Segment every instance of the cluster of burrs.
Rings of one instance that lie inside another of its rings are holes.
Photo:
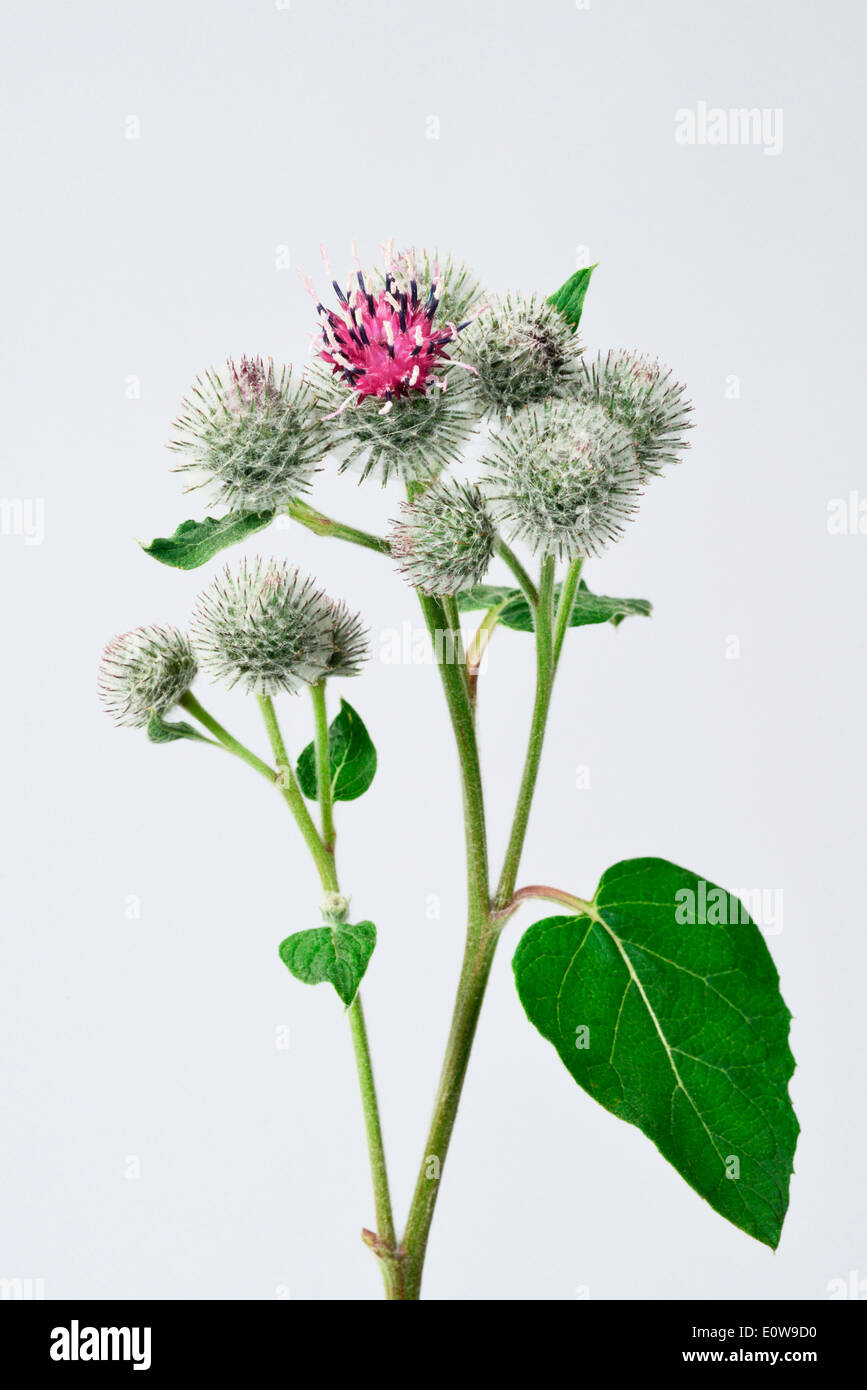
[[[596,554],[621,536],[645,486],[686,449],[691,407],[670,371],[648,356],[624,350],[601,353],[588,364],[575,324],[552,302],[530,294],[487,297],[470,269],[450,257],[415,249],[396,252],[389,242],[380,267],[364,271],[359,262],[343,285],[327,270],[336,298],[327,307],[308,280],[320,323],[313,337],[314,364],[299,376],[260,357],[245,357],[204,373],[183,405],[172,446],[182,457],[181,470],[231,517],[287,511],[305,497],[328,455],[365,478],[402,479],[410,493],[390,531],[389,546],[407,582],[426,594],[452,594],[482,581],[502,534],[540,554],[571,560]],[[106,649],[101,680],[103,700],[118,722],[139,725],[178,702],[201,664],[217,679],[259,693],[292,692],[329,674],[355,675],[367,650],[360,618],[327,599],[310,580],[275,562],[258,561],[222,573],[199,599],[189,639],[171,628],[147,627],[118,638]],[[477,483],[450,475],[471,436],[484,430],[488,436]]]
[[[203,486],[208,502],[234,513],[285,511],[309,492],[313,478],[329,456],[366,478],[429,486],[460,459],[467,442],[485,424],[493,433],[493,446],[480,482],[499,523],[540,551],[591,554],[621,533],[641,486],[684,448],[690,408],[672,374],[651,358],[627,351],[603,353],[587,366],[579,333],[555,305],[535,295],[487,296],[466,264],[422,250],[395,251],[388,243],[381,266],[365,271],[357,260],[351,276],[342,284],[324,261],[335,299],[327,305],[308,279],[320,324],[312,341],[314,362],[300,377],[255,356],[206,371],[183,404],[172,443],[193,486]],[[627,434],[633,453],[615,429],[602,439],[594,404]]]
[[[316,587],[314,581],[281,561],[257,559],[226,567],[199,596],[188,635],[172,627],[145,626],[115,638],[105,649],[100,669],[99,691],[103,706],[118,724],[144,728],[154,715],[161,717],[184,699],[201,667],[211,678],[230,688],[238,686],[250,693],[272,696],[281,691],[296,695],[303,687],[330,677],[358,676],[369,654],[369,636],[360,616]]]

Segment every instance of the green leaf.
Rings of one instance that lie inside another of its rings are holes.
[[[361,796],[371,785],[377,766],[376,749],[360,716],[345,700],[341,700],[340,711],[330,725],[328,733],[329,764],[331,770],[332,792],[334,800],[351,801]],[[314,743],[309,743],[300,754],[296,768],[298,780],[304,795],[312,800],[318,800],[315,750]]]
[[[456,595],[459,611],[468,611],[491,608],[508,599],[498,619],[500,624],[516,630],[529,632],[533,630],[532,611],[522,591],[502,586],[480,585]],[[582,580],[576,593],[569,625],[573,627],[610,622],[617,627],[625,617],[633,615],[650,616],[653,607],[649,601],[640,599],[623,599],[593,594]],[[559,601],[562,585],[555,586],[555,603]]]
[[[582,315],[584,302],[592,274],[598,263],[578,270],[549,298],[548,303],[558,309],[577,331]]]
[[[647,858],[620,862],[603,875],[593,903],[584,914],[548,918],[533,925],[522,938],[513,961],[517,990],[528,1017],[555,1048],[575,1080],[608,1110],[640,1128],[687,1182],[730,1222],[776,1249],[786,1209],[798,1125],[786,1088],[795,1066],[788,1044],[790,1014],[780,994],[778,975],[763,938],[738,898],[663,860]]]
[[[366,921],[354,925],[346,923],[320,927],[298,932],[285,939],[279,947],[280,958],[295,977],[306,984],[331,983],[344,1004],[349,1008],[356,995],[376,943],[376,929],[373,923]]]
[[[145,552],[164,564],[184,570],[190,570],[201,566],[226,547],[236,544],[268,526],[275,517],[274,510],[260,513],[230,513],[218,519],[209,517],[200,522],[188,520],[180,524],[171,538],[155,538],[150,544],[141,546]]]
[[[490,609],[511,598],[524,597],[519,589],[495,585],[479,584],[469,589],[458,591],[455,596],[456,601],[459,611],[472,611],[482,609]]]
[[[165,721],[156,711],[152,711],[146,730],[148,739],[152,742],[158,744],[168,743],[187,738],[205,742],[214,746],[220,746],[212,740],[203,735],[186,721],[170,722]]]

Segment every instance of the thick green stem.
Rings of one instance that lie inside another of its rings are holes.
[[[468,889],[468,917],[465,953],[437,1095],[404,1237],[401,1243],[399,1278],[390,1297],[406,1300],[419,1299],[425,1253],[443,1169],[455,1121],[475,1031],[496,946],[497,933],[490,927],[486,827],[480,768],[472,708],[464,667],[446,659],[438,663],[458,749],[463,797]],[[440,601],[419,595],[424,614],[433,639],[443,623],[451,620]]]
[[[420,1296],[423,1265],[442,1172],[454,1125],[477,1025],[502,923],[518,905],[511,903],[538,768],[556,661],[568,621],[579,575],[576,571],[568,611],[560,607],[555,635],[553,606],[554,559],[543,560],[539,591],[512,550],[501,540],[496,549],[513,573],[534,610],[537,654],[537,691],[524,774],[498,896],[499,912],[491,911],[484,805],[474,715],[474,681],[463,660],[456,661],[454,650],[442,652],[442,634],[460,635],[459,618],[454,598],[419,597],[434,646],[459,755],[463,801],[467,873],[468,919],[464,958],[432,1120],[403,1240],[396,1249],[377,1109],[362,1017],[356,1049],[368,1128],[379,1234],[364,1232],[364,1240],[379,1257],[388,1300],[417,1300]],[[333,521],[296,502],[290,510],[294,517],[319,535],[330,535],[388,554],[388,542]],[[490,614],[479,635],[486,641],[497,619]],[[370,1107],[365,1097],[364,1056],[370,1083]],[[409,485],[410,500],[422,487]],[[379,1171],[383,1187],[376,1186]]]
[[[340,539],[386,555],[391,554],[388,540],[359,529],[346,525],[324,515],[304,502],[296,500],[289,505],[288,514],[294,519],[319,536]]]
[[[453,1130],[477,1025],[494,956],[498,935],[486,917],[478,933],[469,930],[448,1040],[431,1122],[401,1249],[404,1266],[403,1290],[399,1296],[410,1301],[419,1299],[427,1244],[445,1162]]]
[[[565,636],[568,629],[580,581],[583,559],[579,558],[569,566],[562,588],[556,615],[553,650],[553,664],[556,672]]]
[[[443,649],[442,634],[450,631],[450,624],[439,600],[420,594],[419,599],[438,657],[438,667],[444,690],[457,746],[461,776],[464,817],[468,895],[468,916],[471,924],[481,923],[486,917],[489,905],[487,844],[480,764],[476,737],[474,717],[469,695],[465,664],[455,659],[458,653],[449,650],[449,642]]]
[[[495,546],[496,553],[502,558],[512,571],[529,602],[533,607],[538,603],[538,596],[536,587],[523,565],[505,541],[499,536]]]
[[[441,599],[442,609],[447,625],[445,659],[457,665],[468,697],[470,696],[469,675],[467,667],[459,612],[454,595],[443,595]]]
[[[336,841],[336,832],[334,820],[334,808],[329,755],[328,728],[326,701],[326,684],[323,680],[311,686],[311,695],[313,704],[315,737],[314,742],[317,785],[317,795],[320,807],[322,838],[326,849],[333,855]]]
[[[538,602],[535,609],[537,668],[536,692],[523,774],[506,855],[497,892],[497,905],[501,907],[510,900],[514,891],[538,773],[554,677],[553,623],[554,557],[546,556],[542,563]]]

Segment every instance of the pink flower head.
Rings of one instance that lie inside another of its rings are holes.
[[[437,374],[437,369],[450,360],[446,349],[466,324],[435,325],[434,321],[443,285],[436,267],[430,283],[420,288],[410,255],[401,256],[396,263],[387,252],[384,287],[375,292],[367,284],[359,267],[345,292],[335,278],[332,282],[339,302],[333,310],[316,301],[321,323],[322,343],[315,348],[319,357],[331,366],[334,375],[341,378],[356,396],[356,403],[368,395],[385,399],[387,409],[393,400],[427,388],[431,381],[445,388],[445,378]]]

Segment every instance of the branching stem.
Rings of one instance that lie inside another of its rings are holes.
[[[325,716],[324,687],[319,687],[320,698],[314,689],[315,727],[318,789],[323,813],[323,822],[332,826],[332,842],[330,848],[320,836],[311,818],[290,762],[271,697],[257,697],[281,777],[282,789],[318,869],[323,889],[329,892],[340,892],[334,856],[331,782],[327,759],[327,720]],[[392,1257],[395,1251],[396,1239],[377,1095],[360,992],[348,1009],[348,1014],[364,1114],[384,1281],[388,1293],[393,1283]],[[325,761],[324,776],[321,763],[323,742]]]
[[[328,517],[300,500],[296,500],[289,505],[288,514],[295,520],[319,536],[328,537],[343,540],[386,555],[390,554],[389,544],[386,539],[360,529],[352,527]]]

